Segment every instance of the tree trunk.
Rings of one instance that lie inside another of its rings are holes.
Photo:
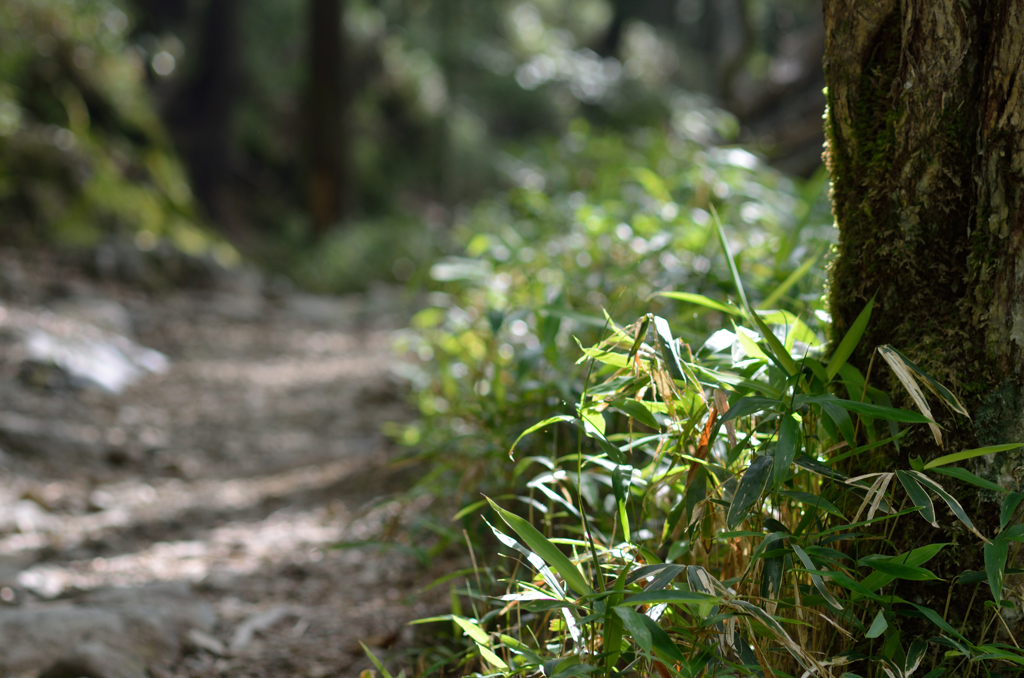
[[[205,10],[197,62],[201,67],[172,103],[168,112],[169,121],[182,145],[196,194],[214,220],[223,228],[237,231],[229,198],[232,117],[238,97],[241,71],[238,0],[211,0]]]
[[[342,23],[344,0],[310,0],[310,37],[307,134],[309,166],[307,189],[309,211],[315,237],[319,237],[333,224],[349,215],[351,204],[351,179],[347,161],[348,147],[346,111],[349,97],[345,45],[342,34]]]
[[[1024,80],[1024,0],[825,0],[828,164],[832,176],[834,211],[839,232],[838,254],[831,271],[829,297],[837,342],[870,298],[877,297],[869,327],[851,362],[866,372],[876,345],[892,344],[961,397],[973,421],[932,410],[947,429],[945,453],[991,444],[1023,440],[1024,322]],[[967,569],[982,570],[981,544],[947,515],[943,534],[931,540],[954,542],[936,573],[947,578]],[[998,505],[971,486],[955,487],[984,534],[993,536]],[[908,468],[909,449],[929,460],[941,452],[923,436],[904,447],[901,456],[878,457],[866,471]],[[1012,473],[1021,458],[1003,454],[992,465],[982,462],[976,471],[1011,489],[1018,489]],[[909,582],[904,590],[922,596],[941,612],[949,586]],[[898,395],[902,389],[886,376],[883,361],[875,360],[871,379]],[[956,606],[962,587],[954,587],[951,611],[965,612],[966,600]],[[975,603],[975,618],[990,618]]]

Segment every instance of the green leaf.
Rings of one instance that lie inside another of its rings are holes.
[[[914,505],[921,507],[921,514],[924,519],[935,527],[939,527],[936,521],[934,507],[932,500],[917,481],[905,471],[899,470],[895,472],[897,478],[903,486]]]
[[[685,380],[686,376],[683,367],[678,345],[673,336],[670,328],[666,320],[656,315],[653,319],[655,329],[659,339],[662,356],[668,367],[670,374],[674,380]]]
[[[971,458],[1024,447],[1024,443],[1012,443],[985,447],[965,451],[936,458],[927,463],[924,468],[926,470]]]
[[[872,297],[853,323],[843,338],[830,359],[826,367],[826,372],[830,380],[836,375],[849,358],[859,342],[867,326],[874,304],[874,297]]]
[[[985,567],[988,583],[994,599],[997,604],[1001,601],[1005,568],[1008,555],[1008,542],[997,538],[993,543],[984,544],[984,557]]]
[[[906,472],[912,474],[919,483],[931,490],[940,496],[958,519],[966,526],[977,536],[984,541],[988,541],[977,529],[964,510],[960,503],[941,486],[922,472],[912,471]]]
[[[630,361],[627,354],[613,350],[588,347],[582,349],[585,356],[582,360],[589,358],[593,359],[601,363],[613,366],[620,369],[624,369],[630,367]]]
[[[827,465],[805,455],[800,455],[794,459],[794,463],[802,468],[816,474],[831,478],[838,481],[844,481],[849,477],[844,474],[831,468]]]
[[[632,478],[632,466],[625,467],[617,466],[612,473],[612,478],[613,492],[615,496],[624,539],[627,543],[631,542],[631,535],[629,518],[626,504],[628,500],[630,482]]]
[[[914,607],[926,617],[931,622],[947,633],[965,642],[969,642],[966,638],[950,625],[934,610],[930,608],[903,600],[902,602],[908,603]]]
[[[640,615],[642,623],[646,626],[650,633],[651,638],[652,652],[666,663],[675,663],[673,662],[685,663],[687,660],[679,648],[671,639],[665,631],[655,622],[645,615]]]
[[[580,410],[580,418],[583,422],[585,431],[590,435],[596,434],[603,437],[606,430],[606,423],[603,414],[594,407],[585,407]]]
[[[696,605],[719,602],[719,597],[698,592],[673,590],[658,590],[656,591],[645,591],[626,598],[620,605],[627,606],[634,606],[642,604],[654,605],[664,603],[683,605]]]
[[[949,543],[933,543],[893,557],[890,562],[915,566],[922,565],[930,560]],[[876,591],[891,582],[896,578],[876,570],[862,580],[861,585],[871,591]]]
[[[691,303],[732,315],[740,316],[743,313],[735,307],[726,305],[708,298],[702,295],[682,292],[666,291],[668,292],[659,292],[654,295]]]
[[[751,316],[763,338],[770,348],[778,364],[791,376],[796,375],[800,370],[786,348],[759,316],[757,312],[751,311]]]
[[[717,211],[712,203],[710,210],[716,226],[719,242],[726,257],[733,281],[741,300],[741,305],[744,310],[750,308],[740,276],[733,257],[729,247],[724,228],[718,216]]]
[[[819,255],[816,255],[807,259],[796,269],[776,288],[766,297],[758,307],[760,309],[768,309],[774,307],[780,298],[781,299],[791,287],[799,281],[817,262]]]
[[[775,454],[774,473],[774,486],[779,487],[787,479],[800,442],[800,429],[798,423],[792,414],[784,414],[781,419],[778,441]]]
[[[652,648],[652,643],[651,634],[647,627],[643,621],[643,615],[628,607],[621,607],[617,606],[612,609],[622,621],[623,625],[628,633],[632,636],[633,640],[646,652],[650,652]]]
[[[499,634],[498,638],[502,644],[525,657],[530,665],[536,666],[541,664],[542,660],[540,656],[536,654],[530,646],[510,636],[503,634]]]
[[[1024,498],[1024,492],[1012,492],[1004,498],[1000,513],[1000,530],[1004,529],[1011,519],[1016,511],[1019,504]]]
[[[929,423],[931,420],[917,412],[863,402],[840,399],[829,394],[820,396],[806,395],[797,395],[794,399],[794,405],[807,404],[823,404],[827,403],[858,414],[879,419],[907,423]]]
[[[615,399],[609,405],[619,410],[646,426],[655,430],[660,430],[660,425],[651,412],[644,403],[633,399]]]
[[[762,570],[760,593],[761,597],[773,605],[769,609],[770,614],[774,610],[781,592],[785,561],[785,556],[765,558]]]
[[[779,492],[784,496],[791,498],[800,502],[806,506],[821,509],[840,518],[846,519],[840,509],[820,495],[807,492],[797,491],[784,491]]]
[[[758,343],[744,332],[742,328],[738,327],[735,335],[737,340],[748,357],[766,362],[772,361],[767,354],[763,351]]]
[[[927,647],[927,642],[922,638],[917,638],[912,642],[910,647],[907,652],[904,671],[904,675],[908,677],[912,675],[919,667],[924,658]]]
[[[776,399],[758,396],[748,396],[740,399],[734,404],[730,406],[729,410],[719,419],[720,423],[724,423],[740,417],[744,417],[753,414],[761,412],[769,411],[774,407],[781,406],[781,401]]]
[[[810,573],[811,579],[815,587],[822,595],[825,599],[828,605],[836,612],[841,612],[843,607],[828,590],[821,576],[817,573],[813,563],[808,555],[801,547],[796,544],[791,542],[791,547],[801,561]]]
[[[774,460],[766,455],[756,458],[746,470],[739,484],[729,509],[727,520],[727,529],[734,529],[743,521],[752,505],[758,500],[765,489],[771,476]]]
[[[501,508],[494,502],[488,498],[488,502],[506,524],[515,531],[531,550],[537,554],[547,563],[558,572],[571,588],[581,595],[592,594],[592,590],[579,570],[564,554],[525,519]]]
[[[382,663],[366,645],[360,640],[359,643],[365,653],[384,678],[392,678],[392,674],[386,669]]]
[[[965,469],[960,467],[951,467],[947,468],[940,467],[931,469],[938,473],[952,477],[968,483],[991,491],[1003,493],[1010,492],[1008,490]]]
[[[488,634],[484,631],[479,626],[475,621],[459,616],[453,615],[452,618],[472,640],[478,643],[487,644],[489,640]]]
[[[937,576],[929,570],[921,567],[895,562],[891,557],[879,555],[872,555],[859,559],[858,564],[862,566],[866,566],[896,578],[916,581],[939,580]]]
[[[884,615],[884,611],[880,609],[865,636],[870,639],[880,636],[886,629],[888,625]]]
[[[823,397],[818,403],[823,411],[835,424],[838,428],[844,439],[852,447],[855,443],[855,432],[852,422],[846,409],[836,404],[837,398],[827,398]]]
[[[531,426],[522,433],[519,436],[513,444],[509,451],[509,457],[512,458],[515,448],[522,439],[527,435],[536,431],[544,428],[554,423],[566,422],[578,424],[579,420],[569,415],[556,415]]]

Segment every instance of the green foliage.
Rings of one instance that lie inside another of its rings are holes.
[[[112,234],[132,235],[142,249],[151,249],[162,239],[190,255],[211,253],[223,263],[234,263],[238,253],[207,231],[197,219],[189,184],[156,114],[146,86],[147,67],[140,54],[127,40],[130,19],[121,3],[110,0],[83,2],[60,0],[12,0],[0,7],[0,211],[0,231],[9,242],[35,243],[49,241],[73,245],[91,245]]]
[[[772,341],[754,337],[755,318],[774,314],[747,310],[731,335],[732,342],[708,341],[695,350],[670,336],[664,319],[647,315],[628,326],[609,325],[608,337],[586,351],[595,364],[570,422],[578,433],[576,451],[520,461],[517,471],[533,474],[522,497],[547,535],[522,518],[491,504],[523,543],[495,530],[499,540],[524,554],[536,576],[518,565],[495,575],[505,595],[477,598],[477,629],[491,656],[481,673],[522,676],[552,665],[572,666],[575,674],[613,675],[631,670],[668,676],[837,675],[846,666],[905,678],[925,666],[959,675],[973,661],[1006,673],[1024,667],[1024,653],[1002,643],[968,639],[959,630],[970,611],[935,610],[901,596],[900,581],[939,580],[925,565],[949,544],[935,543],[898,553],[889,537],[923,519],[935,521],[931,496],[938,496],[983,544],[986,573],[965,572],[946,586],[970,585],[986,579],[997,606],[986,613],[997,624],[1011,542],[1024,540],[1024,528],[1011,527],[990,538],[979,533],[958,502],[926,470],[849,476],[862,453],[893,442],[877,434],[881,422],[928,424],[923,414],[889,408],[885,395],[869,388],[853,401],[850,384],[828,376],[825,363],[809,354],[821,341],[784,348],[798,325],[771,322]],[[932,624],[931,637],[903,638],[900,629],[912,617]],[[857,448],[848,427],[864,433],[869,443]],[[759,347],[755,356],[736,338],[742,334]],[[789,372],[778,347],[799,369]],[[1013,448],[1008,444],[983,450],[993,454]],[[892,480],[897,475],[907,493],[901,496]],[[952,456],[967,459],[981,450]]]
[[[799,279],[787,279],[809,255],[825,249],[830,219],[822,194],[823,176],[800,188],[740,149],[712,148],[674,132],[644,129],[629,135],[596,132],[578,119],[563,138],[539,144],[505,160],[505,171],[517,186],[459,215],[454,231],[455,255],[439,260],[430,271],[437,288],[399,345],[420,363],[412,374],[422,420],[399,435],[400,440],[417,446],[426,457],[443,461],[436,472],[450,477],[447,486],[499,494],[509,487],[502,465],[511,440],[539,420],[558,412],[574,416],[570,405],[581,393],[585,368],[575,364],[574,342],[593,342],[610,322],[600,309],[616,317],[630,317],[650,307],[669,317],[688,317],[684,339],[693,342],[703,331],[729,327],[729,318],[707,307],[725,303],[733,277],[712,226],[711,209],[738,226],[728,238],[737,251],[736,264],[759,304],[762,290],[784,289],[783,299],[804,316],[790,340],[807,348],[821,273],[820,267],[803,267]],[[546,454],[562,434],[554,430],[549,437],[525,439],[522,455]],[[665,290],[686,294],[651,299],[651,295]]]
[[[986,633],[1000,627],[1015,543],[1024,539],[1018,520],[1019,493],[1007,493],[999,534],[982,534],[940,474],[978,485],[993,484],[951,464],[1015,447],[1008,445],[957,452],[890,473],[857,474],[865,454],[894,453],[909,427],[925,425],[938,432],[923,396],[913,399],[919,411],[900,410],[847,361],[871,319],[871,302],[828,360],[824,343],[828,317],[821,309],[814,236],[828,229],[814,201],[821,184],[799,189],[741,154],[650,130],[631,137],[599,135],[576,122],[568,136],[509,161],[521,185],[463,215],[458,234],[465,250],[434,265],[433,304],[418,314],[402,346],[421,361],[413,376],[422,421],[395,434],[435,464],[421,489],[471,502],[456,515],[477,545],[499,544],[525,560],[488,558],[464,591],[473,607],[437,619],[454,620],[473,645],[448,658],[455,671],[495,675],[616,675],[709,676],[778,675],[863,676],[962,675],[968,666],[985,666],[1008,675],[1024,664],[1024,654]],[[895,530],[916,530],[928,523],[952,527],[984,554],[985,572],[964,572],[950,582],[926,566],[945,548],[969,548],[961,540],[900,550],[891,538]],[[916,581],[951,587],[988,585],[973,610],[933,609],[904,592]],[[954,395],[890,346],[878,351],[907,389],[923,386],[956,413],[966,412]],[[964,624],[974,610],[988,624],[980,638],[965,637]],[[507,532],[475,518],[498,515]],[[474,502],[479,491],[496,498]]]

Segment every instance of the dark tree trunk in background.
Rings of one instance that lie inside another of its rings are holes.
[[[309,18],[310,26],[309,76],[307,98],[308,207],[315,237],[320,237],[333,224],[349,216],[352,202],[351,175],[348,160],[348,122],[346,118],[349,96],[346,47],[342,31],[344,0],[311,0]]]
[[[190,81],[174,99],[168,112],[169,121],[181,143],[191,176],[194,190],[215,221],[232,231],[234,210],[230,207],[229,188],[232,115],[239,95],[239,83],[241,76],[239,22],[240,0],[209,0],[203,22],[197,62],[199,67]]]
[[[974,421],[948,416],[937,403],[933,411],[947,428],[945,453],[1024,439],[1024,354],[1024,83],[1024,2],[1019,0],[825,0],[828,162],[832,174],[834,210],[839,231],[838,256],[831,270],[830,301],[836,339],[842,336],[870,298],[877,294],[872,320],[852,362],[866,372],[875,346],[892,343],[962,398]],[[982,570],[981,544],[947,515],[942,534],[929,539],[953,542],[935,572],[945,578],[967,569]],[[953,486],[985,535],[993,536],[998,505],[979,496],[975,488]],[[932,458],[941,452],[924,436],[904,446],[902,454],[877,458],[865,472],[908,467],[907,454]],[[976,471],[1016,490],[1012,471],[1022,463],[1010,453],[979,464]],[[919,595],[941,613],[948,589],[947,583],[905,582],[902,595],[910,600]],[[895,397],[902,394],[880,359],[875,360],[872,382],[884,381]],[[963,615],[972,586],[954,587],[951,609]],[[931,529],[918,519],[906,538],[922,537]],[[992,616],[976,603],[972,617],[984,622]],[[972,620],[967,636],[975,642],[981,630]]]

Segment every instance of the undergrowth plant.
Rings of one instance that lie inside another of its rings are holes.
[[[479,498],[478,491],[505,493],[512,487],[503,468],[509,440],[553,410],[570,412],[583,387],[584,369],[576,364],[576,339],[589,344],[598,340],[606,322],[597,309],[606,308],[617,317],[631,317],[650,308],[669,318],[686,313],[687,342],[722,326],[722,314],[666,296],[651,297],[657,290],[672,289],[724,300],[733,283],[729,266],[710,227],[712,210],[735,224],[729,243],[743,253],[734,263],[754,290],[774,289],[778,296],[763,301],[802,310],[817,302],[823,273],[822,256],[832,231],[823,172],[802,186],[762,164],[754,155],[740,149],[714,148],[672,130],[642,129],[628,134],[593,131],[584,120],[576,120],[565,136],[507,158],[504,169],[515,186],[457,215],[448,255],[431,268],[433,291],[398,343],[407,358],[419,420],[389,431],[433,469],[421,486],[434,495],[454,497],[457,503]],[[522,443],[526,454],[548,454],[563,433],[554,432],[551,438],[532,438]]]
[[[744,676],[924,677],[1015,674],[1023,670],[1024,658],[1002,613],[1022,592],[1005,581],[1024,535],[1018,516],[1023,493],[997,485],[953,464],[1022,446],[1010,444],[956,452],[888,473],[859,473],[859,461],[868,451],[895,450],[912,426],[926,426],[941,440],[923,394],[927,391],[960,417],[968,414],[956,397],[892,346],[878,346],[878,354],[910,392],[920,411],[897,409],[848,359],[870,319],[872,301],[826,361],[820,336],[800,318],[788,311],[756,309],[749,303],[729,255],[740,304],[725,304],[694,293],[674,294],[680,300],[724,313],[731,322],[699,343],[681,342],[666,319],[649,313],[625,327],[606,317],[606,338],[581,350],[588,377],[571,413],[551,416],[526,429],[511,447],[511,476],[523,480],[524,491],[468,507],[462,515],[480,510],[510,559],[501,567],[487,560],[468,580],[469,610],[455,596],[452,614],[421,621],[449,621],[466,644],[446,658],[449,673],[503,676],[657,675],[661,677]],[[948,520],[960,521],[985,552],[985,572],[964,571],[944,585],[977,587],[970,610],[935,609],[896,594],[899,582],[939,579],[926,565],[950,544],[935,542],[900,551],[891,535]],[[950,477],[1002,495],[1000,530],[983,534],[946,486]],[[568,427],[577,435],[560,435],[551,455],[520,454],[520,441]],[[973,614],[987,618],[981,638],[966,636],[963,621]],[[928,631],[915,638],[902,634],[909,620]],[[717,226],[723,251],[729,251],[723,229]]]

